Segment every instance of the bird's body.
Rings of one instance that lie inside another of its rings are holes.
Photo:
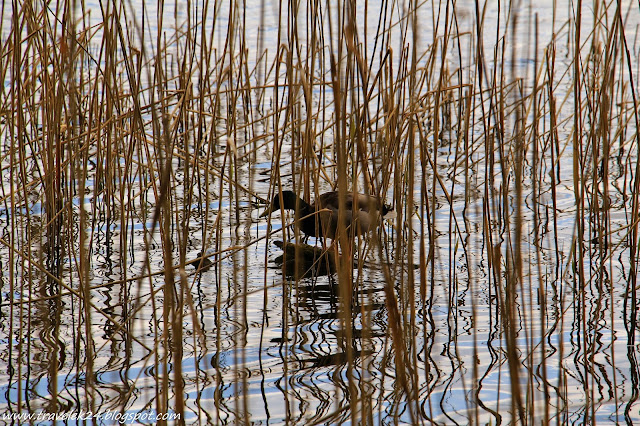
[[[195,268],[201,272],[204,272],[209,270],[213,264],[213,263],[207,256],[202,253],[204,252],[199,252],[198,255],[197,259],[196,259],[190,263],[195,267]]]
[[[312,205],[301,199],[292,191],[282,191],[282,199],[276,194],[270,205],[261,216],[265,216],[281,208],[294,211],[299,228],[302,232],[309,236],[335,239],[339,226],[339,206],[340,196],[337,191],[328,192],[320,195]],[[344,195],[345,201],[343,217],[344,228],[351,235],[360,235],[368,232],[379,224],[381,218],[392,212],[391,208],[384,205],[378,197],[350,192]]]

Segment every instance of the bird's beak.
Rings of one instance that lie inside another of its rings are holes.
[[[271,206],[269,206],[258,216],[260,217],[264,217],[268,216],[271,212],[272,211]]]

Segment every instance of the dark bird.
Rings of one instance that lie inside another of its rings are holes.
[[[293,210],[300,230],[308,236],[317,237],[335,238],[338,226],[339,195],[337,191],[328,192],[320,195],[312,205],[299,198],[293,191],[282,191],[282,198],[277,194],[260,217],[266,216],[273,212],[278,211],[281,207],[285,210]],[[350,192],[345,195],[344,227],[348,230],[350,235],[359,235],[364,234],[376,227],[380,222],[381,218],[392,218],[393,209],[383,204],[378,197]]]
[[[203,257],[203,253],[199,252],[197,256],[199,257],[195,260],[190,263],[195,267],[195,268],[201,272],[203,272],[209,270],[213,264],[213,262],[206,256]]]

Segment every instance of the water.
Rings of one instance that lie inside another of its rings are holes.
[[[283,56],[277,90],[272,65],[278,45],[293,39],[307,47],[311,19],[305,4],[298,13],[298,40],[287,27],[288,11],[270,3],[220,5],[215,18],[212,5],[195,34],[213,34],[210,85],[202,84],[203,66],[190,73],[195,93],[205,92],[203,136],[198,150],[198,102],[190,101],[184,111],[172,96],[169,111],[182,111],[187,117],[175,131],[167,228],[153,215],[160,202],[163,146],[150,109],[142,115],[146,138],[135,137],[135,120],[127,118],[84,148],[63,149],[65,183],[59,193],[68,204],[52,237],[47,177],[57,176],[47,163],[51,135],[31,122],[25,127],[33,142],[25,147],[29,168],[23,172],[17,159],[15,124],[7,115],[2,123],[3,204],[0,208],[2,297],[0,335],[0,402],[7,413],[100,413],[95,422],[112,425],[116,414],[180,414],[186,423],[338,424],[355,422],[421,424],[512,423],[518,416],[512,384],[517,380],[527,424],[545,420],[574,424],[640,421],[635,313],[630,262],[631,201],[637,158],[633,113],[621,106],[630,100],[627,67],[614,68],[625,87],[615,84],[609,155],[591,153],[604,147],[598,120],[583,124],[577,161],[572,140],[576,109],[571,78],[573,27],[565,24],[573,9],[553,9],[552,3],[487,6],[483,35],[486,64],[482,81],[476,72],[475,3],[458,2],[446,59],[439,50],[416,61],[425,82],[420,91],[423,101],[411,106],[406,85],[384,101],[373,99],[368,106],[382,117],[367,124],[365,141],[372,160],[362,167],[355,143],[348,155],[360,189],[364,186],[363,167],[400,218],[383,223],[378,243],[364,239],[357,246],[357,257],[367,264],[352,271],[354,292],[350,315],[344,314],[344,280],[337,275],[292,280],[275,263],[281,252],[274,244],[293,217],[259,218],[272,186],[279,177],[284,189],[306,185],[320,193],[337,184],[337,139],[333,86],[319,83],[332,77],[328,56],[307,76],[301,71],[308,59],[293,51],[299,81],[316,76],[309,103],[301,91],[292,96]],[[515,104],[532,92],[534,72],[555,32],[554,93],[557,117],[548,106],[539,114],[540,136],[535,146],[528,126],[521,203],[516,194],[516,138],[494,141],[495,151],[489,151],[488,136],[515,134]],[[364,32],[365,8],[358,4],[359,32],[374,77],[389,46],[393,77],[402,82],[404,33],[412,24],[399,18],[405,5],[368,4],[367,37]],[[166,5],[162,27],[169,40],[169,77],[180,76],[179,60],[191,53],[173,31],[174,22],[200,21],[205,6]],[[466,94],[450,88],[451,118],[432,119],[439,72],[446,76],[443,86],[475,88],[468,140],[459,139]],[[419,11],[418,53],[442,44],[445,23],[453,25],[444,3],[435,13],[426,3]],[[130,33],[145,15],[145,40],[133,35],[133,43],[151,59],[158,29],[156,5],[138,4],[122,8]],[[507,93],[504,123],[492,102],[493,72],[502,73],[520,78],[521,90]],[[241,63],[253,71],[259,55],[258,34],[268,55],[249,79],[253,86],[268,86],[237,99]],[[632,72],[637,70],[635,33],[640,12],[631,3],[623,5]],[[174,269],[175,290],[168,288],[170,266],[195,259],[201,250],[211,255],[215,267],[198,274],[192,265]],[[507,268],[516,253],[517,206],[521,206],[521,272],[510,289]],[[591,9],[583,14],[582,40],[607,40],[605,25],[595,28]],[[388,23],[395,23],[388,41],[375,43],[379,9],[386,10]],[[424,128],[416,124],[415,168],[409,168],[408,122],[413,116]],[[324,46],[335,46],[341,30],[323,14]],[[223,54],[231,21],[236,52],[247,49],[246,63]],[[74,179],[72,161],[74,154],[88,152],[86,179]],[[395,130],[403,137],[389,137],[392,102],[405,118]],[[582,50],[585,71],[604,65],[597,53]],[[306,136],[307,124],[314,141],[312,156],[301,155]],[[504,63],[492,60],[506,36]],[[100,22],[98,5],[90,3],[90,22]],[[166,93],[183,93],[179,80],[172,80]],[[152,68],[143,68],[141,83],[153,81]],[[507,23],[518,12],[517,38]],[[534,50],[536,15],[539,27],[537,63]],[[354,136],[359,125],[349,121],[346,134]],[[5,95],[17,83],[5,76]],[[575,188],[574,174],[584,177],[584,187]],[[609,174],[590,173],[606,162]],[[61,260],[54,257],[56,242],[64,248]],[[225,69],[239,79],[215,77]],[[3,33],[8,35],[9,15],[4,14]],[[140,96],[146,106],[153,99],[147,91]],[[163,250],[171,244],[169,266]],[[123,65],[117,78],[128,81]],[[444,133],[434,136],[436,123]],[[89,47],[100,53],[100,42]],[[106,85],[96,89],[106,97]],[[54,279],[58,263],[61,281]]]

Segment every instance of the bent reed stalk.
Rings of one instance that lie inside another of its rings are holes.
[[[638,421],[637,268],[639,180],[636,29],[640,12],[630,5],[596,2],[587,11],[580,1],[565,11],[560,6],[449,2],[230,3],[189,1],[177,4],[59,2],[2,4],[0,29],[0,130],[2,181],[0,208],[1,305],[5,396],[10,413],[97,411],[174,413],[184,422],[233,423],[270,422],[458,424]],[[292,190],[309,202],[330,189],[341,192],[339,215],[345,215],[345,194],[353,191],[378,196],[397,210],[396,219],[364,236],[351,237],[343,225],[336,230],[336,275],[292,280],[270,267],[276,238],[299,243],[303,237],[290,216],[258,218],[257,207],[284,190]],[[201,252],[212,261],[208,270],[193,269]]]

